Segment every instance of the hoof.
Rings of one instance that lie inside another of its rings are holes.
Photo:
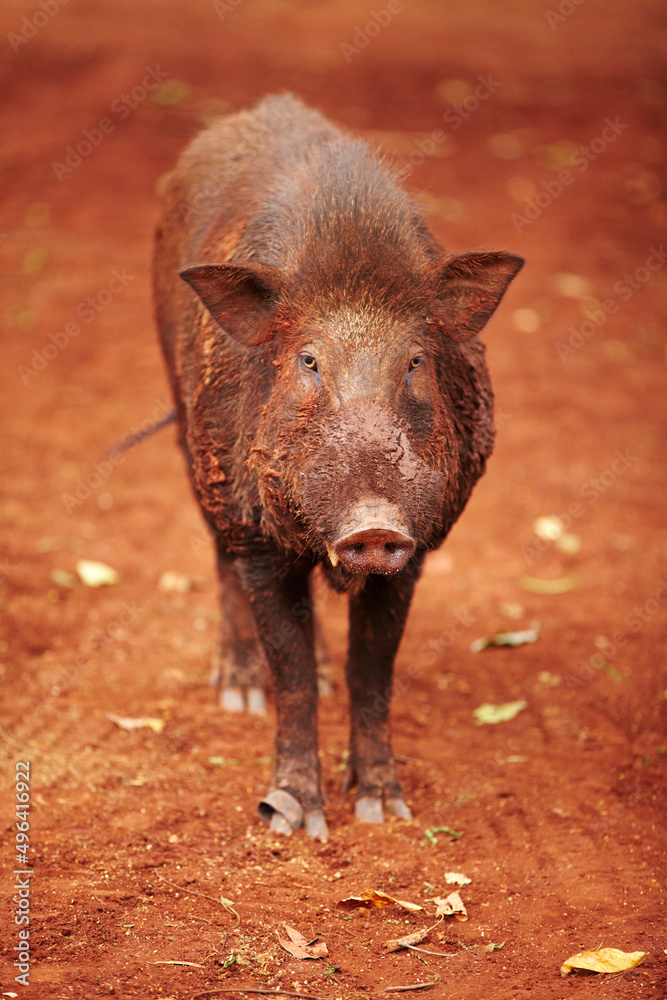
[[[247,689],[247,705],[249,714],[259,716],[266,716],[267,708],[266,698],[263,689],[256,687],[252,687]]]
[[[314,839],[318,839],[322,842],[327,842],[329,838],[329,832],[323,812],[319,810],[308,814],[305,816],[305,828],[308,835]]]
[[[289,823],[282,814],[275,812],[272,816],[269,825],[271,832],[287,836],[291,836],[293,830]]]
[[[262,716],[266,714],[267,708],[266,698],[262,689],[257,687],[248,688],[245,693],[240,687],[229,687],[221,689],[219,702],[222,709],[230,713],[239,714],[247,711],[250,715]]]
[[[272,790],[260,803],[258,807],[260,818],[269,825],[272,831],[289,835],[303,824],[304,813],[300,803],[287,791],[280,789]]]
[[[357,799],[355,806],[355,816],[358,821],[368,823],[381,824],[384,820],[381,800],[369,797],[361,797]]]
[[[394,798],[388,799],[385,802],[385,811],[389,814],[401,819],[411,820],[413,817],[410,809],[402,798],[398,797]]]
[[[383,811],[382,799],[368,796],[362,796],[357,799],[355,806],[355,817],[360,822],[380,824],[384,822],[384,813],[406,820],[412,819],[412,813],[404,800],[400,797],[386,798]]]
[[[242,692],[240,688],[230,688],[223,688],[220,693],[220,706],[226,711],[237,714],[245,711],[245,704]]]

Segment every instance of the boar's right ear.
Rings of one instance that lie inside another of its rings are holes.
[[[234,339],[248,346],[253,346],[268,340],[272,335],[270,322],[274,311],[279,285],[278,272],[272,268],[261,265],[211,264],[190,266],[180,272],[180,277],[191,286],[203,302],[216,322]]]
[[[504,251],[469,251],[448,256],[439,266],[438,282],[439,288],[432,311],[433,318],[442,324],[448,334],[456,341],[464,341],[480,331],[498,306],[507,288],[524,263],[523,258]]]

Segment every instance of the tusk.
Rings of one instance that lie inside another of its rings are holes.
[[[332,566],[335,568],[339,562],[339,558],[334,549],[327,544],[326,546],[328,555]]]

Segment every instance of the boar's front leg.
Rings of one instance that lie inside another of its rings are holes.
[[[409,567],[398,576],[369,576],[362,591],[350,597],[350,637],[346,673],[350,696],[351,733],[346,789],[357,784],[355,814],[358,821],[383,823],[383,810],[401,818],[411,819],[411,812],[404,800],[391,747],[389,716],[394,658],[402,635],[419,568]]]
[[[259,807],[260,815],[274,831],[289,834],[303,824],[311,836],[327,840],[328,831],[322,807],[317,732],[317,680],[312,609],[308,577],[312,564],[298,568],[269,557],[237,560],[236,567],[250,600],[260,641],[263,647],[273,676],[276,710],[275,764],[269,792]]]

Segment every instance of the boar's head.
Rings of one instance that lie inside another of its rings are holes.
[[[227,335],[253,350],[253,377],[257,377],[257,357],[261,358],[262,390],[258,392],[258,418],[246,465],[253,471],[261,529],[279,545],[299,554],[308,548],[325,562],[332,581],[343,587],[357,575],[397,573],[417,553],[438,543],[458,518],[493,446],[492,395],[481,344],[476,335],[492,314],[523,261],[510,253],[479,251],[443,255],[428,244],[409,260],[386,243],[346,259],[339,240],[328,257],[291,273],[265,263],[202,264],[181,272]]]

